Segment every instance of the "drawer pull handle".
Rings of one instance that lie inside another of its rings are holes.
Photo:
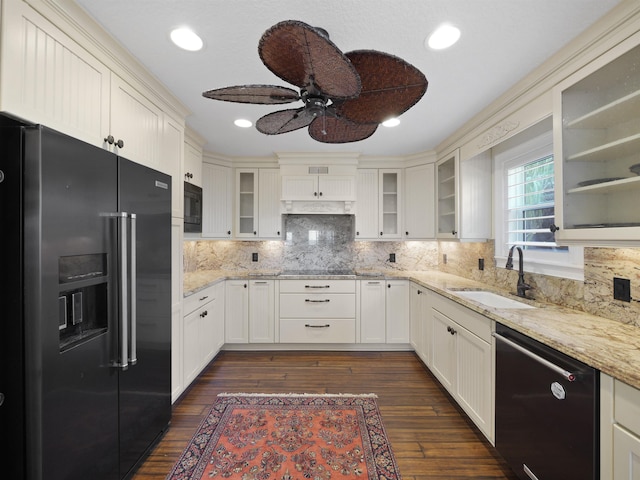
[[[208,297],[209,296],[205,296],[200,298],[199,297],[199,301],[203,301],[207,299]]]
[[[330,301],[330,299],[318,300],[305,299],[305,302],[312,303],[329,303]]]
[[[329,324],[321,325],[315,325],[305,324],[305,327],[308,328],[329,328],[330,326]]]
[[[309,285],[305,285],[305,288],[314,289],[326,289],[330,288],[330,285],[323,285],[317,286]]]

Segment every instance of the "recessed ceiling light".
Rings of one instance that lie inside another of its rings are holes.
[[[185,50],[192,51],[197,51],[203,49],[203,40],[195,33],[190,29],[186,27],[183,27],[172,30],[170,35],[171,40],[179,47]]]
[[[238,119],[234,121],[234,123],[235,125],[242,128],[248,128],[252,126],[253,125],[251,121],[246,119]]]
[[[427,42],[428,47],[436,50],[448,48],[457,42],[461,34],[460,30],[456,27],[449,24],[444,24],[439,27],[428,37]]]
[[[400,120],[397,118],[391,118],[387,120],[383,122],[382,121],[382,125],[386,127],[394,127],[400,124]]]

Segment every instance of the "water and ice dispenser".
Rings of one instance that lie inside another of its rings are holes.
[[[65,351],[106,331],[108,326],[108,282],[107,257],[106,253],[59,257],[59,264],[58,324],[60,343],[60,351]]]

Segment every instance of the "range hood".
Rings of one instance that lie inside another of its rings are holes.
[[[354,213],[354,202],[350,201],[315,201],[293,200],[282,201],[283,206],[282,211],[283,214],[336,214],[334,215],[350,214]]]

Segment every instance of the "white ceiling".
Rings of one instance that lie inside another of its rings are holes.
[[[617,4],[618,0],[328,0],[317,2],[303,0],[76,0],[181,100],[192,113],[186,122],[207,140],[206,150],[228,156],[270,156],[275,152],[358,152],[364,155],[385,156],[407,155],[431,150],[504,92]],[[203,91],[226,86],[246,84],[271,84],[292,87],[269,71],[260,61],[257,49],[258,41],[267,28],[289,18],[326,29],[334,43],[344,52],[359,49],[375,49],[401,57],[421,70],[430,82],[425,96],[401,117],[401,125],[394,128],[379,127],[375,134],[364,141],[339,145],[328,145],[311,140],[305,129],[276,136],[264,136],[254,128],[244,129],[233,126],[233,120],[242,117],[255,121],[263,115],[289,106],[249,105],[215,101],[201,97]],[[432,51],[424,47],[424,39],[443,21],[457,25],[463,32],[460,41],[448,50]],[[169,40],[170,29],[188,25],[204,39],[205,49],[192,54],[178,49]]]

